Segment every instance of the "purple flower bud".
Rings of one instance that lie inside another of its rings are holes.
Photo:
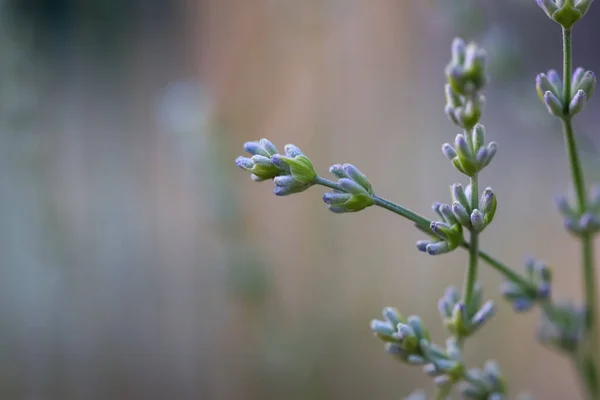
[[[451,46],[452,62],[453,64],[460,65],[464,64],[465,60],[466,52],[466,47],[465,43],[462,39],[457,37],[453,41]]]
[[[583,214],[579,220],[579,226],[582,231],[588,231],[593,230],[595,225],[597,225],[596,219],[594,215],[595,214],[589,213],[591,212],[587,212]]]
[[[268,165],[272,164],[272,162],[270,158],[265,156],[259,155],[255,155],[251,157],[251,161],[255,164],[263,164]]]
[[[342,165],[340,164],[335,164],[330,167],[329,172],[336,176],[338,178],[348,178],[348,177],[345,172]]]
[[[474,147],[475,151],[478,151],[485,143],[485,127],[481,124],[477,123],[475,126],[472,134]]]
[[[265,138],[263,138],[259,140],[259,145],[268,153],[268,157],[278,153],[277,149],[272,142]]]
[[[455,148],[462,167],[465,171],[467,175],[471,176],[478,172],[478,168],[475,164],[475,161],[469,145],[464,135],[458,134],[455,140]]]
[[[470,202],[466,194],[462,185],[458,183],[456,183],[451,186],[452,197],[454,201],[459,203],[461,205],[468,211],[470,211]]]
[[[586,93],[582,90],[578,90],[577,92],[569,104],[569,115],[573,116],[577,114],[583,110],[586,100]]]
[[[570,96],[573,97],[574,95],[577,91],[583,77],[585,73],[586,72],[584,68],[578,67],[573,71],[572,78],[572,84]]]
[[[471,222],[473,229],[477,232],[481,232],[485,227],[484,215],[477,209],[475,209],[471,214]]]
[[[274,188],[274,194],[278,196],[284,196],[292,194],[301,192],[309,188],[312,185],[298,182],[296,179],[289,175],[281,175],[283,176],[278,176],[273,179],[275,187]]]
[[[351,197],[351,195],[347,193],[336,193],[328,192],[323,195],[323,201],[328,204],[331,205],[337,205],[342,204],[349,200]]]
[[[449,360],[441,358],[442,359],[435,360],[435,363],[437,367],[440,371],[449,372],[450,372],[455,368],[457,363],[453,360]]]
[[[347,176],[354,181],[362,186],[368,193],[373,194],[373,190],[366,176],[353,165],[351,164],[343,164],[343,168]]]
[[[398,336],[401,340],[405,340],[409,338],[414,337],[416,336],[414,330],[408,325],[401,323],[397,325]]]
[[[297,184],[297,183],[292,176],[288,175],[283,175],[285,176],[279,176],[274,178],[273,181],[275,185],[275,186],[284,187],[293,186]]]
[[[555,202],[559,211],[563,216],[568,217],[572,217],[576,215],[576,213],[571,207],[566,196],[562,195],[560,195],[555,197]]]
[[[408,363],[412,365],[419,366],[425,364],[426,360],[422,357],[417,355],[409,355],[407,359]]]
[[[385,307],[382,312],[383,317],[388,321],[395,327],[400,323],[401,323],[401,318],[402,318],[397,308],[391,307]]]
[[[596,77],[595,73],[591,71],[587,71],[583,76],[578,86],[577,85],[577,90],[583,90],[586,94],[587,99],[591,98],[594,92],[596,83]]]
[[[430,225],[430,229],[436,234],[442,238],[447,238],[448,231],[451,230],[451,226],[443,222],[436,221],[432,221]]]
[[[446,105],[444,109],[444,111],[447,116],[450,120],[451,122],[458,126],[461,126],[461,124],[458,117],[457,116],[456,108],[451,105]]]
[[[442,219],[443,219],[443,215],[441,212],[440,208],[442,205],[442,203],[438,202],[434,202],[431,207],[434,212]]]
[[[286,196],[291,194],[296,193],[293,189],[293,188],[288,187],[276,186],[273,189],[273,193],[277,196]]]
[[[464,302],[460,301],[455,304],[453,311],[453,317],[455,324],[461,324],[462,326],[466,326],[468,322],[468,314],[466,306]]]
[[[471,151],[469,147],[468,143],[464,135],[462,134],[458,134],[455,139],[455,143],[457,154],[469,157],[471,156]]]
[[[495,311],[495,307],[493,301],[490,300],[483,305],[477,312],[473,317],[471,321],[473,325],[474,325],[478,328],[482,326],[486,322],[494,315]]]
[[[449,225],[453,225],[458,223],[457,219],[456,218],[452,212],[452,210],[450,206],[446,204],[442,204],[439,209],[441,214],[442,214],[443,218]]]
[[[553,69],[548,71],[547,76],[549,81],[553,87],[555,89],[551,92],[557,96],[563,97],[562,96],[562,81],[561,77],[557,71]]]
[[[483,169],[483,168],[486,164],[488,157],[488,152],[486,147],[481,147],[477,152],[475,159],[479,167],[479,169]]]
[[[450,144],[446,143],[442,146],[442,151],[445,156],[450,160],[453,160],[456,156],[457,158],[457,154],[453,147]]]
[[[419,240],[416,244],[417,249],[422,252],[427,252],[427,246],[431,243],[433,243],[429,240]]]
[[[554,92],[554,88],[545,74],[542,73],[537,75],[536,80],[536,90],[540,99],[543,101],[544,96],[545,92],[549,91]]]
[[[451,385],[452,385],[452,380],[448,375],[444,374],[445,375],[440,375],[435,377],[434,380],[435,385],[440,388],[445,388]]]
[[[464,191],[466,198],[469,199],[471,199],[471,185],[469,184],[465,186]],[[470,200],[468,202],[469,206],[471,204]],[[471,206],[468,207],[471,208]]]
[[[350,179],[346,178],[342,178],[338,180],[338,184],[345,190],[349,193],[352,194],[368,194],[368,192],[359,184]]]
[[[514,311],[517,312],[522,313],[520,312],[525,312],[531,309],[533,305],[533,303],[529,298],[525,297],[521,297],[513,300],[512,306]]]
[[[452,250],[451,249],[448,242],[446,241],[441,241],[437,242],[433,242],[429,243],[426,247],[426,250],[429,255],[440,255],[448,252]]]
[[[425,334],[422,324],[421,318],[420,317],[415,315],[412,315],[407,318],[407,324],[411,327],[414,332],[416,336],[421,337]]]
[[[448,299],[453,304],[457,303],[459,301],[460,297],[459,293],[458,292],[455,287],[451,286],[450,286],[445,289],[444,293],[444,297]]]
[[[470,217],[466,209],[459,203],[455,201],[452,205],[452,211],[457,220],[464,226],[467,227],[471,227],[471,222]]]
[[[447,298],[444,297],[438,300],[438,308],[442,319],[450,318],[452,314],[452,306],[449,302]]]
[[[480,206],[482,212],[484,216],[484,222],[485,226],[489,225],[493,220],[497,207],[497,202],[496,197],[491,188],[487,187],[481,197]]]
[[[562,105],[560,101],[551,91],[547,91],[544,95],[544,102],[549,112],[553,115],[559,117],[563,117],[563,109]]]
[[[391,323],[383,321],[377,320],[372,320],[370,324],[370,329],[376,334],[380,336],[391,338],[396,332],[395,327]]]
[[[551,284],[547,282],[543,282],[538,285],[537,294],[538,298],[543,299],[549,298],[551,293]]]
[[[274,154],[270,159],[273,164],[284,171],[289,173],[290,172],[290,168],[288,164],[283,160],[283,156],[279,154]]]
[[[246,142],[243,147],[244,147],[244,150],[252,155],[261,155],[267,157],[271,156],[269,155],[267,151],[266,152],[258,142]]]
[[[292,144],[286,144],[284,148],[286,155],[291,158],[294,158],[303,154],[301,150],[296,146]]]
[[[250,158],[239,156],[236,160],[236,165],[241,168],[245,170],[251,170],[254,165],[254,164]]]

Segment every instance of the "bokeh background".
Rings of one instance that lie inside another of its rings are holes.
[[[458,131],[444,116],[443,71],[454,35],[477,41],[489,50],[491,78],[483,119],[491,139],[499,142],[499,153],[480,181],[496,190],[500,202],[495,222],[482,238],[484,248],[511,265],[520,266],[526,255],[541,257],[554,267],[557,298],[581,300],[577,244],[563,231],[551,197],[569,189],[569,175],[558,123],[548,116],[534,93],[536,73],[561,66],[560,32],[530,0],[374,0],[137,0],[1,0],[0,15],[0,397],[4,399],[227,399],[401,399],[415,388],[432,386],[420,369],[400,365],[384,353],[381,343],[370,335],[368,324],[386,304],[422,317],[440,343],[446,338],[437,313],[437,299],[448,284],[461,285],[467,255],[461,250],[444,257],[428,257],[414,248],[421,235],[407,222],[377,208],[352,215],[332,215],[322,203],[320,187],[292,197],[275,198],[268,183],[256,184],[233,164],[245,141],[268,137],[281,147],[290,141],[303,149],[324,175],[331,163],[352,162],[367,174],[379,194],[430,216],[430,203],[449,199],[449,185],[461,179],[438,149]],[[578,399],[577,381],[566,359],[541,347],[534,339],[538,314],[514,315],[496,292],[502,278],[484,265],[480,275],[488,297],[499,301],[498,316],[467,344],[466,357],[473,367],[493,358],[502,365],[513,395],[526,390],[540,399]],[[588,180],[600,181],[597,99],[593,99],[576,123]],[[576,64],[600,71],[597,38],[600,33],[600,7],[594,7],[574,31]]]

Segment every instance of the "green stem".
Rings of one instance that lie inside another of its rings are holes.
[[[469,260],[467,272],[465,275],[465,281],[463,291],[463,300],[465,305],[470,304],[472,297],[475,285],[477,278],[477,270],[479,254],[478,234],[474,232],[471,233],[469,248]]]
[[[390,201],[375,195],[372,195],[374,204],[388,210],[400,215],[412,221],[420,226],[428,229],[430,226],[432,221],[419,215],[416,213],[402,206],[396,204]]]
[[[340,185],[335,182],[319,176],[318,175],[315,179],[315,184],[317,184],[335,190],[342,192],[346,192],[347,191],[340,186]]]
[[[584,271],[584,275],[585,295],[587,308],[586,319],[586,327],[595,338],[597,338],[597,331],[596,312],[595,308],[597,303],[595,281],[596,283],[596,276],[594,264],[594,249],[591,235],[587,234],[582,238],[582,247]]]
[[[477,255],[491,267],[509,280],[519,285],[532,293],[535,293],[536,288],[512,269],[482,250],[478,249]],[[432,221],[402,206],[377,196],[373,196],[374,204],[397,214],[408,219],[421,227],[428,229]],[[314,183],[341,192],[345,192],[345,190],[335,182],[329,180],[321,177],[317,177]],[[470,251],[472,245],[464,241],[460,246],[465,249]]]
[[[592,357],[584,360],[586,364],[579,368],[582,379],[586,384],[590,398],[597,399],[599,390],[598,386],[600,382],[597,365],[599,359],[598,344],[597,306],[596,291],[596,276],[594,259],[593,234],[586,233],[581,236],[582,252],[582,262],[586,308],[586,317],[585,322],[587,338]],[[579,215],[585,214],[587,207],[586,188],[580,159],[573,130],[571,118],[567,113],[571,95],[572,59],[572,51],[571,30],[563,28],[563,88],[564,92],[563,103],[565,117],[562,118],[566,149],[571,170],[574,190],[576,195],[577,209]]]
[[[470,304],[477,278],[477,274],[479,245],[479,235],[473,228],[470,233],[469,255],[469,259],[467,272],[465,275],[465,281],[463,289],[463,300],[465,305]],[[472,209],[478,209],[478,176],[476,175],[470,178],[471,188],[471,203]]]
[[[575,194],[576,194],[577,208],[579,213],[585,212],[586,208],[586,192],[582,168],[578,152],[575,138],[571,120],[568,116],[563,119],[563,130],[565,138],[565,143],[570,166]]]
[[[578,372],[582,387],[585,391],[584,395],[590,400],[598,400],[600,393],[600,388],[598,387],[596,363],[593,356],[585,355],[582,357],[574,357],[573,361]]]
[[[410,220],[423,228],[428,229],[432,221],[418,214],[407,208],[376,195],[372,195],[373,203],[378,206],[393,212],[405,218]],[[315,181],[315,183],[341,192],[345,192],[347,191],[335,182],[326,179],[318,176]]]
[[[572,66],[572,53],[571,30],[570,28],[563,28],[563,84],[563,106],[564,114],[568,116],[569,109],[569,105],[571,98],[571,88]]]

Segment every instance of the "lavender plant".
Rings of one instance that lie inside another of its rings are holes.
[[[583,305],[556,302],[552,298],[552,276],[550,268],[540,260],[527,260],[523,272],[509,267],[480,248],[479,238],[494,218],[497,205],[496,195],[490,186],[480,191],[479,173],[493,161],[497,148],[496,142],[487,142],[485,127],[480,123],[484,102],[483,90],[489,80],[486,71],[486,52],[475,43],[467,43],[458,38],[452,42],[451,60],[444,70],[447,80],[445,87],[446,104],[445,112],[451,122],[462,130],[452,143],[442,145],[442,151],[456,170],[469,179],[467,186],[456,183],[451,186],[451,200],[447,203],[435,202],[432,208],[436,216],[430,219],[378,195],[365,175],[353,164],[333,164],[329,170],[336,180],[327,179],[317,174],[309,158],[296,146],[288,144],[282,153],[267,139],[246,143],[243,148],[252,156],[237,158],[236,165],[251,173],[253,181],[273,180],[275,195],[284,196],[301,192],[319,184],[332,190],[322,197],[329,209],[336,213],[358,212],[372,206],[381,207],[413,222],[428,238],[417,242],[417,249],[431,255],[442,255],[460,248],[469,252],[462,292],[449,286],[438,302],[442,322],[450,334],[443,348],[434,342],[420,318],[413,315],[406,317],[393,307],[383,308],[383,319],[371,321],[370,327],[375,336],[384,342],[387,353],[404,363],[420,367],[434,380],[434,399],[447,399],[457,386],[463,399],[484,400],[507,399],[507,385],[497,364],[490,360],[481,368],[468,367],[462,355],[466,340],[479,331],[494,314],[495,304],[490,300],[486,301],[477,280],[480,259],[505,277],[501,292],[516,312],[526,312],[537,306],[542,312],[538,338],[541,343],[564,354],[572,360],[581,379],[583,392],[590,399],[600,399],[598,328],[596,280],[593,240],[600,227],[600,188],[588,191],[584,179],[572,122],[593,94],[597,78],[592,71],[572,67],[572,28],[587,12],[593,0],[536,0],[544,13],[562,27],[563,68],[562,76],[553,69],[536,77],[536,90],[550,114],[561,120],[574,190],[573,200],[563,195],[557,201],[566,228],[581,243],[583,282],[585,301]],[[405,399],[413,400],[427,398],[423,391],[417,391]]]

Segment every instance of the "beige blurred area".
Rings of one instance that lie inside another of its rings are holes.
[[[18,85],[13,93],[0,88],[2,214],[0,306],[0,397],[8,399],[401,399],[417,387],[431,391],[431,382],[421,370],[392,361],[367,326],[389,304],[408,314],[420,315],[440,345],[447,338],[437,311],[437,300],[447,285],[461,286],[467,258],[462,250],[439,258],[418,253],[414,243],[423,237],[409,222],[375,207],[352,215],[332,215],[322,202],[323,188],[276,199],[268,182],[257,184],[233,164],[245,141],[268,137],[281,149],[288,142],[300,147],[324,176],[332,163],[351,162],[366,173],[378,194],[431,217],[430,203],[449,200],[449,184],[465,180],[450,168],[439,147],[458,133],[444,115],[443,73],[455,27],[433,2],[333,0],[185,0],[174,7],[168,24],[154,24],[160,9],[139,5],[110,46],[95,42],[96,13],[75,23],[63,52],[40,56],[35,26],[18,25],[3,33],[1,50],[27,53],[16,68],[3,57],[4,78]],[[483,186],[493,186],[500,200],[496,220],[481,239],[486,251],[518,268],[527,254],[545,259],[554,269],[556,297],[581,300],[577,244],[563,231],[551,197],[567,189],[569,177],[557,126],[540,111],[534,93],[491,84],[483,120],[491,138],[499,143],[498,156],[481,178]],[[567,359],[540,346],[535,339],[538,312],[516,315],[498,294],[501,277],[483,263],[479,272],[486,296],[498,302],[497,316],[466,344],[466,359],[473,368],[492,358],[502,365],[512,396],[527,390],[539,399],[579,399],[577,380]],[[14,101],[33,91],[18,111],[26,116],[14,120]],[[597,178],[589,152],[585,166]],[[589,131],[593,121],[586,119],[583,128]]]

